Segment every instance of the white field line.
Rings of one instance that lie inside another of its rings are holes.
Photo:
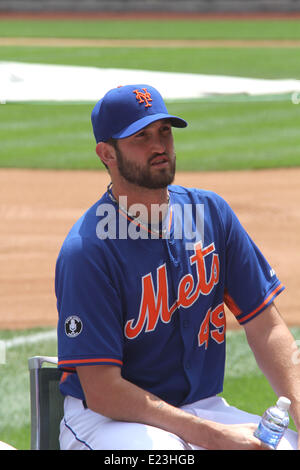
[[[14,338],[7,340],[0,340],[0,364],[6,364],[6,350],[30,344],[33,344],[45,341],[52,340],[56,340],[56,330],[49,330],[51,331],[37,333],[28,335],[18,336]]]
[[[50,330],[50,331],[32,334],[28,335],[20,336],[7,340],[2,340],[1,342],[5,345],[6,349],[8,349],[21,346],[28,344],[34,344],[43,341],[53,340],[56,339],[56,334],[57,336],[56,330]]]

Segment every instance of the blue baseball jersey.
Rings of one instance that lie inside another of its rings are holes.
[[[109,364],[121,368],[122,377],[176,406],[181,406],[222,392],[225,366],[225,345],[226,317],[224,307],[225,303],[241,325],[261,314],[264,310],[284,288],[269,264],[242,226],[234,213],[225,200],[213,192],[171,185],[169,189],[170,205],[160,235],[129,217],[112,201],[107,193],[80,218],[66,237],[57,260],[55,285],[59,315],[58,328],[58,365],[64,372],[60,386],[61,392],[83,400],[85,396],[76,373],[76,366]]]

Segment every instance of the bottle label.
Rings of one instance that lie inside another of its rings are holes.
[[[270,422],[268,427],[263,424],[265,423],[261,422],[260,422],[257,429],[254,434],[255,436],[263,442],[269,445],[273,448],[276,449],[282,437],[284,431],[285,430],[275,425],[270,426]]]

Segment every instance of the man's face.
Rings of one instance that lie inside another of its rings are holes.
[[[117,141],[116,152],[118,169],[122,177],[129,182],[145,188],[152,189],[164,188],[173,182],[175,176],[176,158],[174,151],[173,137],[171,124],[166,120],[160,120],[151,124],[132,136]]]

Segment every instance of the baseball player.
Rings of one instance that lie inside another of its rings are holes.
[[[59,316],[58,329],[58,345],[59,367],[64,371],[60,386],[65,399],[65,411],[61,426],[60,441],[62,449],[262,449],[266,446],[252,435],[260,418],[230,406],[221,396],[224,375],[226,318],[224,308],[225,303],[242,326],[259,365],[277,394],[288,396],[292,402],[291,412],[298,430],[300,423],[300,382],[299,365],[292,364],[291,357],[294,340],[275,307],[274,300],[284,288],[274,271],[244,229],[227,203],[215,193],[198,189],[189,189],[172,184],[175,173],[175,156],[172,127],[184,128],[188,124],[181,118],[169,114],[160,93],[149,85],[138,84],[119,87],[108,92],[95,106],[91,115],[97,154],[108,170],[111,180],[106,192],[75,224],[67,236],[58,257],[56,269],[56,291]],[[297,433],[289,430],[279,446],[285,449],[297,448]]]

